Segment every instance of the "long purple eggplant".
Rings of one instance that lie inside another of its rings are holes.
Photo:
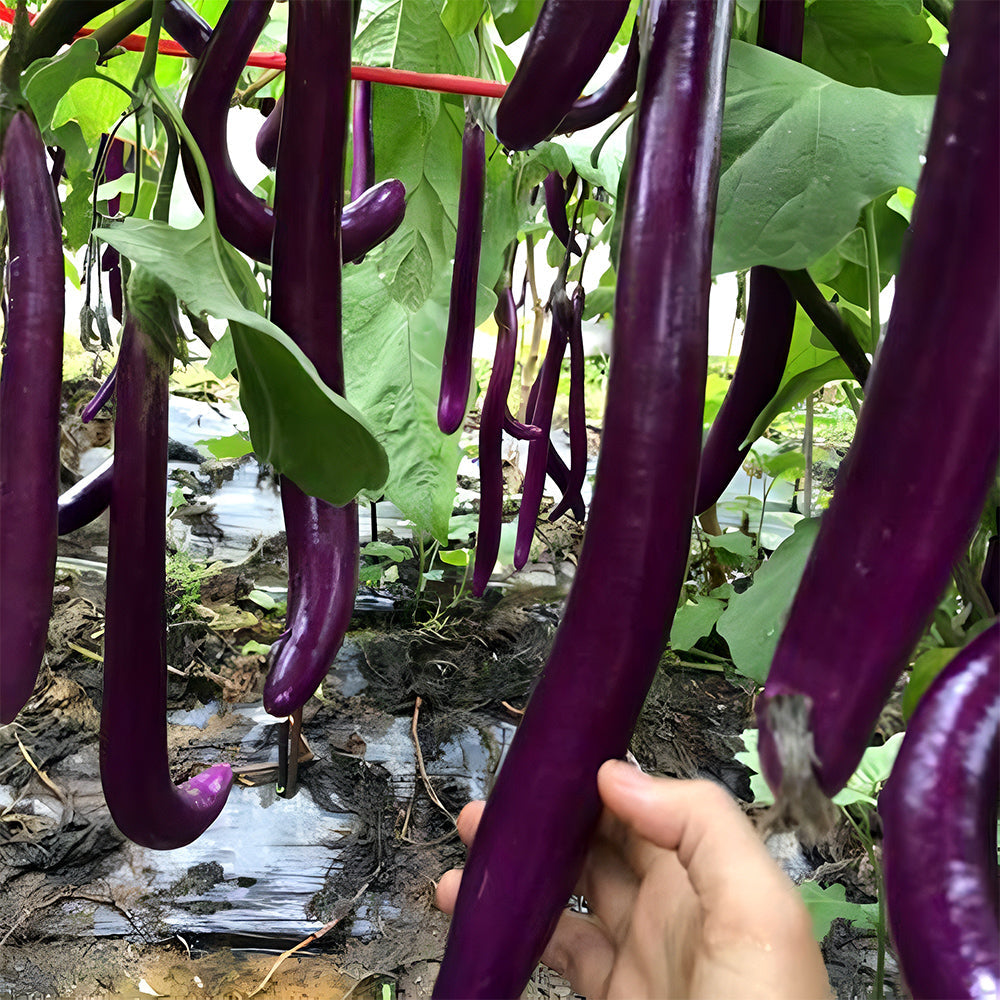
[[[59,425],[64,315],[64,280],[60,211],[38,128],[27,110],[15,111],[4,133],[0,161],[9,242],[6,337],[0,380],[0,680],[0,726],[11,722],[31,695],[44,652],[51,609],[57,545],[57,499],[59,488]]]
[[[258,131],[255,141],[255,151],[259,161],[271,170],[275,169],[281,122],[284,105],[284,97],[282,93],[277,99],[273,107]]]
[[[1000,116],[1000,66],[994,42],[1000,31],[1000,5],[962,1],[955,8],[925,164],[917,192],[910,243],[903,258],[887,330],[868,384],[854,442],[839,475],[834,498],[825,514],[774,658],[764,695],[758,702],[761,757],[767,779],[783,801],[807,814],[817,788],[828,797],[836,793],[856,768],[885,701],[918,640],[981,513],[1000,455],[997,373],[1000,368],[1000,150],[995,128]]]
[[[111,314],[116,321],[121,322],[123,317],[123,300],[122,277],[119,252],[110,246],[106,246],[101,258],[101,270],[107,273],[111,303]],[[108,182],[120,179],[124,175],[125,169],[124,159],[125,145],[121,140],[113,138],[107,153],[104,170],[104,179]],[[108,200],[108,212],[111,217],[117,216],[120,208],[120,195],[116,195]]]
[[[778,271],[759,265],[750,270],[749,301],[740,357],[730,386],[703,447],[694,513],[700,514],[714,505],[742,465],[751,445],[741,446],[759,415],[778,390],[786,363],[794,326],[796,300]],[[757,42],[760,46],[796,61],[801,60],[805,0],[762,0]]]
[[[640,58],[638,28],[636,23],[621,62],[607,82],[593,94],[578,98],[574,103],[570,111],[559,124],[557,132],[567,133],[590,127],[600,123],[621,110],[635,91],[637,83]]]
[[[117,369],[115,365],[111,370],[93,397],[84,407],[80,414],[81,422],[88,423],[95,418],[100,411],[110,400],[114,393]]]
[[[544,360],[536,381],[538,389],[529,405],[528,420],[542,430],[542,435],[529,443],[518,518],[514,557],[514,567],[519,570],[527,563],[543,493],[550,446],[550,429],[562,363],[573,321],[573,304],[561,286],[554,292],[551,303],[552,319],[549,340]]]
[[[452,434],[460,428],[468,406],[471,382],[476,300],[477,296],[486,176],[485,155],[485,134],[472,117],[467,117],[463,137],[462,160],[455,253],[452,277],[448,323],[444,350],[437,416],[439,429],[446,434]]]
[[[374,184],[374,145],[372,125],[372,84],[368,81],[357,81],[354,85],[354,106],[352,114],[352,155],[351,200],[356,199]]]
[[[479,433],[480,500],[472,590],[475,596],[482,596],[495,566],[499,548],[503,502],[502,442],[507,400],[514,371],[518,338],[517,316],[512,289],[508,286],[501,290],[494,315],[498,329],[494,360],[482,408]]]
[[[1000,995],[1000,927],[997,910],[997,856],[996,845],[1000,742],[1000,625],[994,624],[951,660],[923,695],[909,724],[890,777],[880,795],[878,808],[884,826],[882,851],[889,922],[901,970],[914,1000],[948,997],[957,1000],[985,1000]]]
[[[110,506],[113,480],[114,459],[110,456],[104,463],[60,495],[58,499],[58,535],[65,535],[92,522]]]
[[[100,770],[106,801],[117,828],[128,838],[141,846],[162,850],[179,848],[199,837],[222,811],[231,788],[232,774],[229,764],[216,764],[177,787],[170,776],[167,746],[167,670],[165,640],[165,506],[167,463],[168,389],[170,359],[127,313],[119,357],[116,390],[115,457],[112,487],[105,622],[103,695],[101,711]]]
[[[556,448],[550,442],[547,461],[546,474],[559,491],[562,498],[569,501],[566,508],[578,522],[583,523],[586,518],[586,507],[580,491],[570,492],[570,471]]]
[[[788,287],[776,270],[761,265],[750,269],[749,298],[742,348],[735,373],[703,447],[694,513],[701,513],[714,505],[740,468],[751,447],[743,444],[755,421],[779,387],[786,363],[794,325],[796,302]]]
[[[341,337],[341,275],[340,220],[343,201],[345,152],[348,126],[353,5],[337,0],[291,0],[284,109],[276,168],[274,250],[271,319],[298,344],[333,391],[344,394],[344,378]],[[289,547],[289,603],[286,635],[274,648],[264,692],[264,707],[275,716],[289,715],[304,704],[321,683],[340,646],[350,619],[358,579],[359,549],[356,501],[339,508],[301,492],[288,478],[281,477],[281,496]]]
[[[585,305],[585,291],[578,285],[572,296],[572,320],[568,333],[568,343],[570,354],[570,379],[568,417],[570,441],[570,464],[562,498],[549,515],[549,520],[556,520],[573,507],[576,496],[581,498],[588,462],[588,450],[585,401],[585,364],[582,325],[582,316]]]
[[[163,15],[163,27],[190,55],[199,58],[203,53],[212,35],[212,27],[183,0],[167,0]]]
[[[595,776],[604,760],[623,756],[667,638],[687,565],[707,366],[710,269],[718,173],[718,152],[732,4],[689,0],[653,0],[646,9],[652,38],[638,112],[625,207],[603,441],[589,523],[572,589],[551,653],[487,804],[468,858],[434,995],[438,998],[518,998],[573,889],[601,811]]]
[[[224,238],[248,256],[265,263],[270,261],[274,229],[274,212],[241,182],[230,158],[226,136],[230,98],[252,48],[267,19],[272,0],[230,0],[196,68],[185,98],[184,117],[206,161],[214,188],[218,226]],[[405,192],[401,183],[391,179],[369,190],[359,201],[347,207],[337,225],[343,229],[342,251],[347,262],[365,254],[397,228],[403,217]],[[192,157],[183,155],[186,177],[196,199],[201,205],[201,191]],[[301,155],[315,167],[316,161],[304,145]]]
[[[567,194],[562,177],[557,171],[551,171],[546,177],[543,183],[545,197],[546,213],[552,232],[564,247],[568,247],[571,237],[566,210]]]
[[[628,0],[546,0],[531,31],[516,71],[497,109],[496,126],[498,140],[510,149],[528,149],[546,139],[557,130],[608,51],[626,15],[629,5]]]

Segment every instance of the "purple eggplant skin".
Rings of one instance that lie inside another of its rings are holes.
[[[281,121],[284,104],[283,94],[277,98],[274,106],[258,131],[255,142],[255,150],[259,161],[271,170],[275,168]]]
[[[112,316],[117,322],[122,322],[123,308],[122,278],[119,253],[112,246],[106,246],[101,258],[101,269],[108,273],[108,277]],[[104,174],[105,181],[112,181],[123,177],[125,168],[124,159],[125,144],[120,139],[112,139],[105,163]],[[120,195],[116,195],[108,200],[108,212],[111,217],[117,216],[120,208]]]
[[[115,453],[111,498],[100,741],[100,772],[107,804],[116,825],[125,837],[144,847],[161,850],[175,849],[196,840],[220,814],[232,786],[232,773],[228,764],[216,764],[177,787],[170,776],[167,748],[167,670],[165,640],[165,570],[167,443],[169,357],[146,336],[132,315],[126,314],[118,367],[116,391]]]
[[[354,106],[352,116],[352,151],[351,200],[356,199],[374,184],[374,142],[372,124],[372,86],[370,81],[357,81],[354,85]]]
[[[981,583],[993,609],[994,613],[1000,613],[1000,537],[994,535],[988,540],[986,553],[981,575]]]
[[[481,412],[479,437],[480,496],[472,590],[475,596],[482,597],[495,566],[499,549],[503,502],[502,442],[508,396],[515,366],[518,335],[517,315],[512,291],[509,286],[500,290],[494,315],[498,329],[494,360]]]
[[[103,464],[60,495],[58,499],[58,535],[65,535],[92,522],[109,507],[111,499],[114,461],[113,457],[109,457]]]
[[[703,447],[694,512],[699,514],[713,506],[741,467],[751,445],[742,445],[757,418],[778,389],[785,368],[794,325],[796,300],[776,270],[763,266],[751,268],[747,316],[739,360],[732,380]]]
[[[708,345],[708,305],[725,71],[733,3],[698,0],[653,0],[646,10],[651,33],[648,64],[641,92],[624,212],[612,352],[602,446],[590,516],[577,571],[552,650],[489,799],[469,855],[434,996],[438,998],[518,998],[573,890],[601,811],[595,776],[603,761],[623,756],[667,639],[686,569],[700,444]]]
[[[556,131],[609,50],[628,10],[629,0],[546,0],[531,31],[516,71],[497,109],[496,132],[498,140],[510,150],[526,150],[546,139]]]
[[[86,404],[81,412],[80,417],[82,423],[88,423],[96,417],[99,412],[109,401],[114,393],[116,378],[117,367],[115,365],[90,401]]]
[[[558,133],[569,133],[598,124],[620,111],[636,90],[640,58],[638,28],[636,24],[622,60],[606,84],[592,94],[577,99],[557,129]]]
[[[406,192],[403,183],[396,179],[388,179],[370,187],[344,208],[341,221],[342,254],[344,262],[358,262],[373,248],[387,239],[399,226],[404,218]]]
[[[994,623],[951,661],[923,695],[911,719],[890,776],[878,799],[883,828],[882,852],[889,923],[901,971],[914,1000],[948,997],[958,1000],[996,998],[1000,990],[1000,925],[998,921],[996,831],[1000,764],[1000,625]]]
[[[546,474],[556,486],[564,500],[569,500],[566,509],[581,525],[586,519],[586,506],[579,490],[574,494],[570,493],[569,485],[570,477],[570,471],[556,448],[550,443],[547,461]]]
[[[285,103],[276,167],[271,319],[295,340],[333,391],[344,394],[344,378],[341,335],[342,296],[340,227],[349,108],[353,5],[337,0],[292,0],[289,15]],[[264,690],[264,706],[273,716],[287,716],[303,705],[320,685],[342,642],[353,607],[359,564],[358,519],[356,501],[339,508],[302,493],[288,478],[281,477],[281,496],[289,547],[289,604],[286,636],[275,646]],[[310,213],[303,214],[301,205],[310,205]]]
[[[575,498],[580,496],[586,477],[588,451],[585,400],[585,364],[582,325],[582,316],[585,305],[585,292],[579,284],[572,295],[572,320],[568,333],[568,342],[570,354],[570,382],[568,415],[570,442],[570,466],[562,497],[548,517],[553,522],[573,507]]]
[[[472,358],[486,179],[485,150],[485,133],[470,116],[464,127],[455,255],[452,277],[448,323],[442,365],[442,373],[437,415],[439,429],[445,434],[452,434],[460,428],[468,406],[472,373]]]
[[[9,241],[6,336],[0,380],[0,658],[0,726],[11,722],[31,696],[44,652],[51,609],[57,546],[57,499],[59,491],[59,427],[64,318],[64,278],[60,212],[38,127],[28,112],[20,109],[12,115],[3,138],[0,163]]]
[[[1000,360],[1000,148],[995,140],[1000,111],[1000,68],[994,42],[1000,30],[1000,5],[965,1],[956,4],[924,168],[918,185],[910,243],[903,258],[887,329],[869,380],[857,431],[807,564],[758,705],[761,759],[768,782],[790,806],[818,787],[825,796],[835,795],[856,768],[882,708],[916,644],[980,516],[1000,455],[997,379]],[[795,755],[812,768],[787,766]]]
[[[550,448],[550,428],[562,363],[573,321],[573,306],[564,289],[560,288],[553,294],[551,303],[552,319],[549,341],[543,363],[536,381],[538,388],[533,404],[529,401],[531,423],[542,429],[542,435],[529,444],[518,519],[514,555],[514,567],[519,570],[527,563],[542,498]]]
[[[167,33],[191,55],[197,58],[201,57],[212,36],[212,27],[186,3],[181,0],[167,0],[163,15],[163,26]]]
[[[566,212],[566,192],[562,178],[558,171],[551,171],[546,177],[543,183],[545,198],[546,212],[552,232],[564,247],[568,247],[571,237]]]
[[[510,411],[509,406],[505,406],[502,428],[508,434],[517,440],[528,441],[540,438],[543,434],[542,429],[534,425],[520,422]]]
[[[794,61],[801,61],[805,16],[805,0],[761,0],[757,41],[760,46]]]

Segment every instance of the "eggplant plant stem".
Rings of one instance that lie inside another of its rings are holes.
[[[874,210],[874,202],[865,207],[864,212],[868,294],[872,352],[877,352],[881,335],[881,325],[879,311],[880,277],[878,249]]]
[[[805,466],[803,485],[803,513],[808,519],[811,515],[812,473],[814,403],[813,394],[810,393],[806,398],[805,404],[806,408],[803,441],[804,462]]]

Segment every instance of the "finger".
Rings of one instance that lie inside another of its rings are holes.
[[[603,997],[606,992],[606,986],[612,971],[616,950],[599,919],[593,916],[568,911],[563,913],[550,940],[541,957],[542,962],[569,981],[574,992],[587,997]]]
[[[626,934],[639,888],[640,880],[622,852],[620,839],[609,838],[599,831],[591,843],[577,886],[577,892],[584,897],[590,910],[602,921],[613,941],[620,942]]]
[[[452,869],[444,873],[437,884],[435,894],[435,906],[450,916],[454,911],[462,876],[462,869]]]
[[[475,800],[469,802],[461,811],[456,822],[460,838],[466,847],[470,846],[473,840],[484,810],[485,802],[481,800]]]
[[[780,900],[792,895],[790,882],[770,857],[754,829],[727,792],[711,782],[653,778],[620,761],[608,761],[598,773],[598,786],[605,804],[639,837],[658,847],[675,853],[706,913],[726,914],[733,924],[753,927],[761,922],[760,898]],[[633,851],[630,860],[636,863],[642,876],[644,864],[662,857],[648,847]]]

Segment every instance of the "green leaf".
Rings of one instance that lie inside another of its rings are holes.
[[[880,746],[870,747],[865,750],[860,764],[843,789],[833,800],[836,805],[845,806],[860,799],[873,806],[883,785],[890,775],[904,737],[904,733],[897,733],[890,737]]]
[[[710,634],[715,624],[725,608],[725,602],[714,598],[695,595],[684,605],[676,610],[670,633],[670,647],[676,651],[690,650],[700,639]]]
[[[915,189],[929,128],[934,98],[850,87],[761,48],[734,41],[730,53],[723,132],[713,273],[736,271],[759,263],[789,269],[806,267],[837,245],[855,227],[864,205],[902,184]]]
[[[504,44],[509,45],[526,33],[533,27],[542,5],[542,0],[490,0],[495,25]]]
[[[908,224],[911,221],[912,211],[915,201],[915,191],[905,187],[898,187],[895,194],[890,197],[888,201],[888,207],[903,217]]]
[[[263,644],[256,640],[250,640],[241,647],[241,655],[245,656],[250,654],[267,655],[271,648],[270,644]]]
[[[209,357],[205,364],[206,369],[218,378],[223,379],[230,375],[236,368],[236,359],[235,348],[231,331],[227,329],[220,338],[218,338],[212,346]]]
[[[813,880],[798,884],[797,889],[812,918],[814,938],[820,943],[825,939],[835,919],[842,918],[864,927],[875,928],[878,920],[878,903],[853,903],[846,901],[846,891],[844,885],[836,883],[824,889]]]
[[[801,519],[795,526],[793,533],[779,546],[754,576],[753,585],[744,592],[733,597],[717,623],[717,630],[727,641],[736,670],[760,684],[764,683],[788,612],[819,526],[819,518]]]
[[[864,3],[846,3],[841,0],[816,0],[809,6],[804,28],[802,62],[834,79],[855,87],[872,87],[898,94],[936,94],[944,59],[942,52],[932,41],[931,31],[919,4],[905,0],[868,0]]]
[[[780,451],[769,455],[759,454],[757,456],[759,462],[765,473],[772,478],[781,478],[791,482],[804,475],[805,467],[805,457],[802,452],[793,449]]]
[[[902,701],[902,711],[904,720],[908,721],[912,715],[924,693],[938,675],[961,649],[951,647],[936,647],[927,650],[918,657],[913,665],[910,678],[903,692]]]
[[[484,9],[484,0],[443,0],[440,13],[441,22],[453,37],[467,34],[475,29],[483,15]]]
[[[476,44],[468,34],[453,36],[441,19],[442,0],[372,0],[363,6],[354,39],[352,58],[355,63],[376,66],[386,66],[424,72],[466,74],[474,71],[476,63]],[[469,2],[468,6],[477,8],[477,2]],[[382,92],[393,88],[380,88]]]
[[[443,544],[447,539],[461,453],[458,446],[459,433],[446,438],[437,427],[436,413],[447,313],[448,271],[440,279],[435,294],[415,313],[408,315],[391,297],[379,278],[374,254],[344,272],[344,354],[348,396],[365,411],[376,436],[389,455],[390,473],[383,492],[421,532],[430,533]]]
[[[468,566],[470,561],[470,553],[468,549],[460,548],[461,549],[444,550],[446,549],[439,550],[438,557],[441,561],[449,565],[460,567]]]
[[[324,384],[310,361],[287,335],[252,309],[261,309],[264,298],[245,259],[220,240],[224,258],[217,262],[207,221],[185,231],[156,222],[130,219],[101,230],[101,238],[132,260],[156,274],[193,313],[205,313],[229,320],[239,369],[241,406],[248,419],[253,450],[259,458],[296,482],[304,492],[340,506],[350,501],[362,490],[379,490],[388,476],[387,458],[358,411]]]
[[[710,547],[721,549],[748,560],[753,559],[757,553],[754,541],[749,536],[739,531],[728,531],[716,536],[708,535],[706,539]]]
[[[216,459],[237,458],[253,452],[252,443],[242,434],[236,433],[231,435],[199,440],[194,444],[204,446]]]
[[[257,589],[253,589],[247,595],[247,600],[249,600],[265,611],[272,610],[277,607],[277,603],[272,596],[265,592]]]
[[[361,555],[371,556],[377,558],[387,558],[395,562],[401,562],[413,557],[413,552],[408,546],[400,546],[374,540],[365,544],[360,551]]]

